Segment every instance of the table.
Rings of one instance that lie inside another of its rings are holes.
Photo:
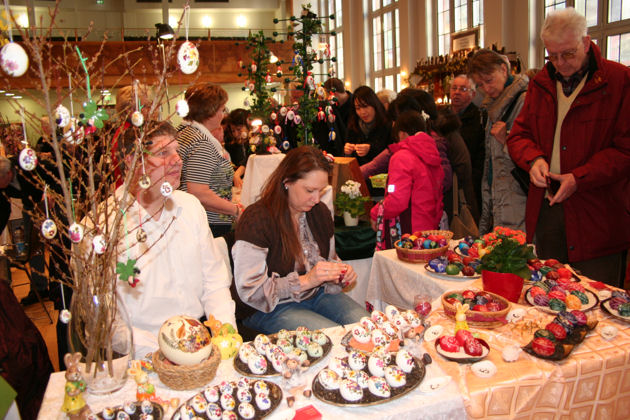
[[[246,207],[257,200],[264,185],[267,179],[285,157],[283,153],[277,154],[259,155],[253,154],[249,156],[246,166],[241,193],[241,204]]]
[[[486,359],[494,363],[499,371],[491,378],[479,378],[473,374],[470,365],[449,362],[437,355],[434,346],[425,343],[425,347],[437,363],[457,384],[466,406],[468,417],[477,419],[627,419],[630,412],[630,324],[619,321],[602,312],[598,307],[589,312],[589,316],[597,318],[599,323],[564,361],[550,362],[522,352],[516,362],[509,363],[502,361],[501,350],[508,345],[526,346],[536,329],[544,327],[554,317],[524,303],[516,306],[527,310],[525,320],[516,325],[509,324],[493,330],[471,328],[471,332],[481,334],[490,345],[491,351]],[[440,301],[436,299],[429,320],[433,325],[443,325],[446,333],[454,334],[454,322],[445,316]],[[599,328],[612,324],[620,331],[613,341],[606,341],[599,334]],[[480,289],[482,285],[479,279],[470,286]]]
[[[424,294],[432,300],[436,299],[449,290],[461,288],[465,288],[475,280],[466,279],[460,280],[450,280],[441,278],[428,273],[423,264],[409,263],[399,260],[394,249],[383,250],[374,253],[367,289],[366,298],[377,309],[382,310],[385,304],[391,304],[403,308],[413,308],[413,299],[415,294]]]
[[[423,393],[417,388],[404,397],[391,402],[375,406],[340,408],[320,401],[313,396],[308,399],[300,393],[297,394],[295,404],[292,409],[287,407],[286,398],[268,418],[269,420],[292,419],[295,414],[295,409],[312,404],[322,415],[322,419],[347,418],[376,419],[418,419],[418,413],[422,413],[422,418],[441,420],[460,419],[466,417],[463,401],[457,390],[456,384],[452,380],[447,387],[430,394]],[[63,402],[65,380],[63,372],[55,372],[50,378],[38,418],[39,420],[56,419],[60,417],[60,408]],[[126,401],[135,399],[135,383],[130,378],[122,389],[110,395],[100,396],[84,393],[84,398],[93,411],[97,412],[109,406],[119,405]],[[310,384],[314,376],[327,365],[330,358],[345,355],[345,350],[338,344],[346,331],[343,327],[334,327],[324,331],[332,340],[334,345],[329,355],[306,373],[305,384]],[[162,399],[179,398],[181,404],[200,390],[176,391],[166,388],[156,376],[151,375],[150,381],[156,386],[156,395]],[[238,377],[232,366],[232,359],[221,362],[215,377],[210,384],[214,385],[223,380],[231,380]],[[427,367],[427,378],[445,375],[438,365],[434,363]],[[165,419],[169,419],[174,410],[168,409]],[[281,379],[274,377],[272,381],[282,385]],[[288,395],[287,389],[283,389],[284,397]]]

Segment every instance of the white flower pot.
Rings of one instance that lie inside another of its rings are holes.
[[[344,222],[345,226],[357,226],[359,219],[357,215],[357,217],[353,217],[348,211],[344,211],[343,215],[344,219]]]

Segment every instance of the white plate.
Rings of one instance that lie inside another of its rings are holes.
[[[583,304],[579,309],[580,311],[585,312],[591,310],[599,304],[598,296],[588,289],[584,292],[589,299],[589,301],[587,304]],[[525,298],[528,303],[541,311],[553,314],[558,314],[558,312],[551,309],[547,306],[540,306],[535,304],[533,298],[530,293],[531,287],[525,292]]]
[[[435,392],[444,387],[451,381],[451,377],[447,376],[440,377],[436,377],[423,381],[419,388],[421,392],[426,393],[430,393]]]
[[[484,360],[471,365],[471,369],[476,376],[483,378],[487,378],[491,377],[495,375],[497,371],[497,367],[492,362],[488,360]]]
[[[471,276],[467,276],[463,275],[460,270],[460,273],[456,275],[452,275],[444,273],[437,272],[427,264],[424,267],[427,272],[432,275],[440,278],[449,280],[454,281],[465,281],[480,278],[481,274],[476,273]]]
[[[430,327],[425,331],[424,335],[424,339],[427,343],[433,341],[442,335],[443,329],[444,328],[440,325],[435,325]]]

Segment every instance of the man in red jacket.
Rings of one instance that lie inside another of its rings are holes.
[[[526,214],[526,225],[528,242],[535,238],[538,255],[542,258],[555,258],[563,262],[569,262],[589,277],[617,286],[622,286],[627,251],[630,246],[630,69],[620,64],[602,58],[600,51],[587,34],[585,18],[570,7],[549,14],[542,28],[541,37],[549,55],[545,66],[530,83],[525,104],[511,131],[507,143],[511,157],[520,167],[529,171],[530,183]]]

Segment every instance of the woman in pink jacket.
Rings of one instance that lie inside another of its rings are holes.
[[[383,216],[385,220],[393,219],[399,215],[402,233],[411,233],[416,231],[437,229],[443,212],[443,198],[442,185],[444,174],[441,164],[441,159],[434,139],[424,132],[425,124],[423,117],[416,111],[406,111],[401,114],[396,121],[393,128],[393,138],[401,140],[397,143],[388,146],[393,154],[389,163],[387,188],[383,204],[384,212]],[[371,210],[371,221],[376,222],[378,211],[378,205]],[[387,246],[391,248],[391,244],[387,239]],[[387,238],[389,236],[388,229],[385,229]]]

